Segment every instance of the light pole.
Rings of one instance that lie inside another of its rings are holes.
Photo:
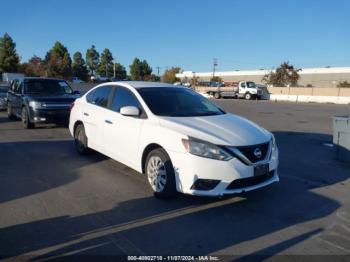
[[[213,61],[213,79],[215,76],[216,67],[218,64],[217,58],[214,58]]]

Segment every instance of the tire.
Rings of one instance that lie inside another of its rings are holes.
[[[82,124],[80,124],[75,128],[74,133],[74,139],[75,147],[78,153],[82,155],[86,155],[86,154],[90,153],[90,149],[88,148],[88,144],[87,142],[88,140],[86,135],[84,125]]]
[[[27,129],[31,129],[35,128],[35,124],[31,122],[30,121],[28,112],[26,108],[24,107],[23,106],[21,114],[21,118],[23,126],[23,128]]]
[[[252,97],[250,93],[246,93],[244,97],[246,100],[250,100]]]
[[[175,196],[177,192],[176,189],[175,175],[173,166],[169,157],[165,150],[161,148],[157,148],[150,152],[147,157],[145,164],[145,173],[147,177],[148,181],[153,192],[155,197],[163,199],[168,198]]]
[[[12,113],[12,109],[10,104],[8,102],[7,105],[7,111],[8,119],[11,120],[15,120],[16,118],[14,114]]]
[[[220,94],[216,92],[215,94],[214,92],[214,98],[216,99],[220,99],[221,98]]]

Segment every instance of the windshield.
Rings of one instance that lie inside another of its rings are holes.
[[[247,82],[247,87],[250,88],[256,88],[256,86],[254,82]]]
[[[46,79],[37,79],[33,80],[27,80],[25,83],[26,94],[30,94],[51,95],[53,95],[72,94],[73,92],[70,86],[66,82],[62,80]]]
[[[226,113],[220,109],[209,101],[201,95],[189,89],[184,88],[172,87],[157,87],[153,88],[144,88],[138,89],[138,91],[149,108],[155,115],[163,116],[180,117],[200,116],[219,115]]]

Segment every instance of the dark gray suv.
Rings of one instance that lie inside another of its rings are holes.
[[[69,121],[70,108],[75,99],[79,97],[79,92],[72,89],[65,80],[49,78],[35,78],[30,77],[18,80],[13,81],[7,94],[7,110],[9,119],[14,119],[18,118],[22,120],[24,128],[35,128],[35,124],[40,123],[44,123],[67,124]]]

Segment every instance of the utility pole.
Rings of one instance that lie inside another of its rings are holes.
[[[214,79],[215,75],[216,68],[218,64],[218,60],[219,59],[215,58],[213,60],[213,77]]]
[[[157,74],[159,78],[160,75],[160,71],[161,67],[157,66],[156,68],[157,70]]]

